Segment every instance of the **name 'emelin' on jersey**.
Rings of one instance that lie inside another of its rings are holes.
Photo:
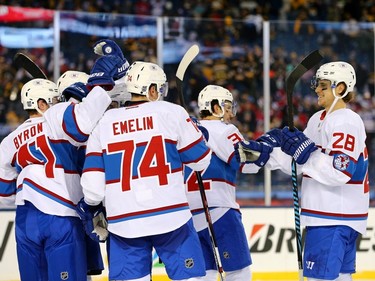
[[[16,148],[18,149],[23,143],[24,142],[30,138],[35,136],[39,134],[43,131],[43,124],[41,123],[39,123],[23,131],[16,136],[13,140],[13,142]]]
[[[112,126],[113,128],[113,134],[116,135],[130,133],[140,131],[148,130],[152,130],[154,127],[153,121],[153,117],[151,116],[145,116],[147,117],[143,117],[125,120],[124,121],[114,122]]]

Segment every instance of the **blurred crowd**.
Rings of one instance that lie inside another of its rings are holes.
[[[251,17],[260,17],[267,20],[295,20],[334,21],[338,22],[350,19],[363,22],[364,21],[375,22],[374,14],[375,4],[373,0],[104,0],[99,1],[97,0],[1,0],[0,4],[12,6],[35,7],[40,7],[57,10],[79,11],[142,15],[155,16],[168,16],[189,17],[198,19],[205,18],[221,19],[226,18],[239,19],[244,20]]]
[[[367,130],[369,151],[374,157],[375,114],[374,33],[372,29],[361,28],[358,24],[375,22],[375,0],[270,0],[266,1],[222,0],[130,0],[126,1],[114,0],[52,0],[46,1],[32,0],[0,0],[0,5],[32,7],[71,11],[80,11],[148,16],[184,17],[190,20],[181,27],[179,20],[170,20],[169,29],[182,32],[166,39],[200,44],[201,53],[197,60],[188,70],[185,77],[185,98],[189,105],[192,114],[197,113],[196,101],[199,91],[208,84],[216,84],[226,87],[233,93],[238,105],[238,111],[235,123],[247,138],[254,139],[263,133],[264,118],[263,114],[264,94],[262,20],[281,21],[271,26],[271,51],[270,58],[271,128],[286,126],[286,109],[285,80],[288,74],[311,49],[319,48],[324,51],[326,61],[337,60],[345,60],[353,65],[357,73],[357,101],[350,106],[363,117]],[[0,139],[26,118],[19,101],[20,89],[29,78],[24,71],[17,70],[11,61],[18,49],[10,49],[0,46]],[[79,34],[69,34],[61,32],[61,42],[60,73],[70,69],[88,72],[96,59],[91,47],[94,42],[101,38]],[[310,116],[317,111],[315,94],[310,91],[310,82],[315,70],[305,74],[295,88],[295,125],[303,130]],[[142,60],[156,62],[156,38],[116,39],[129,61]],[[51,47],[24,50],[48,75],[52,80],[54,66]],[[171,101],[176,101],[175,73],[177,68],[177,63],[163,65],[169,80],[170,93],[167,98]],[[339,31],[331,28],[323,28],[320,22],[344,23]],[[51,23],[41,23],[45,26]]]

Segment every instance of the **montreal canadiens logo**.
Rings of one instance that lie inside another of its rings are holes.
[[[336,156],[334,160],[334,167],[338,170],[343,171],[347,169],[350,163],[349,156],[345,155],[346,154],[342,154],[337,156]]]

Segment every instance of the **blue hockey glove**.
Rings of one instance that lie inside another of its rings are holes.
[[[207,129],[203,126],[201,124],[197,118],[193,116],[190,116],[190,118],[192,121],[196,126],[202,133],[204,138],[207,142],[209,138],[209,133]]]
[[[315,151],[317,148],[315,145],[315,143],[305,136],[303,132],[300,131],[296,128],[294,128],[294,131],[291,131],[286,127],[282,129],[282,137],[281,150],[287,154],[293,157],[297,164],[303,165],[308,159],[311,153]]]
[[[67,101],[72,97],[80,102],[82,101],[82,99],[86,97],[89,92],[89,90],[84,83],[80,82],[77,82],[75,83],[64,89],[64,90],[61,95],[65,101]]]
[[[282,138],[282,134],[281,129],[276,128],[267,132],[256,140],[256,141],[266,143],[272,146],[273,147],[279,147],[281,146]]]
[[[96,42],[93,47],[94,49],[94,53],[99,54],[97,55],[104,56],[113,55],[119,57],[122,61],[123,62],[122,66],[118,69],[118,73],[114,76],[114,80],[117,80],[123,77],[129,67],[129,63],[124,56],[122,51],[120,47],[117,44],[117,43],[111,40],[107,39],[103,39]]]
[[[103,39],[94,43],[93,47],[94,49],[94,53],[95,53],[101,56],[110,55],[114,55],[120,57],[121,59],[125,59],[125,58],[121,49],[118,45],[117,43],[112,40],[108,39]]]
[[[109,56],[103,56],[97,59],[91,70],[88,80],[87,86],[90,90],[94,87],[98,85],[102,87],[107,91],[112,90],[115,84],[114,80],[116,80],[115,77],[118,73],[118,69],[122,67],[123,63],[121,59],[117,56],[107,55]]]
[[[249,140],[251,141],[243,141],[239,142],[234,145],[235,149],[235,155],[237,159],[240,163],[253,163],[260,167],[264,166],[270,157],[270,153],[273,151],[273,147],[265,143]]]
[[[108,236],[107,223],[105,216],[105,210],[102,204],[95,206],[91,206],[86,203],[83,198],[77,203],[76,210],[83,223],[85,231],[88,236],[95,241],[100,242],[105,242]]]

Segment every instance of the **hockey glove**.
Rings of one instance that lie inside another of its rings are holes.
[[[63,98],[63,100],[68,101],[71,97],[75,99],[80,102],[82,101],[82,99],[86,97],[89,92],[89,90],[84,83],[80,82],[77,82],[75,83],[64,89],[64,90],[61,95]]]
[[[195,126],[202,132],[204,139],[205,137],[206,142],[208,141],[209,137],[209,133],[207,129],[203,126],[201,124],[197,118],[193,116],[190,116],[190,118]]]
[[[285,153],[293,157],[297,164],[303,165],[308,159],[311,153],[315,151],[317,148],[315,145],[315,143],[305,136],[303,132],[300,131],[296,128],[294,128],[294,131],[291,131],[286,127],[282,129],[282,137],[281,150]]]
[[[87,86],[90,90],[94,87],[98,85],[104,89],[108,91],[112,89],[115,85],[114,78],[118,73],[118,69],[122,67],[123,64],[121,59],[117,56],[107,55],[109,56],[103,56],[97,59],[91,70],[88,80]]]
[[[234,145],[235,149],[235,153],[237,160],[241,163],[253,163],[260,167],[264,166],[270,157],[270,153],[273,151],[273,147],[265,143],[249,140],[251,141],[243,141],[239,142]]]
[[[111,55],[118,56],[122,61],[123,62],[122,67],[118,68],[118,73],[114,76],[114,80],[117,80],[123,77],[129,67],[129,63],[128,62],[124,56],[122,51],[120,47],[117,44],[117,43],[111,40],[107,39],[103,39],[96,42],[93,47],[94,49],[94,53],[95,53],[101,56],[106,56]]]
[[[282,133],[280,129],[276,128],[267,132],[256,140],[256,141],[265,143],[270,145],[273,147],[279,147],[281,146],[282,138]]]
[[[77,203],[76,210],[83,223],[85,231],[88,236],[95,241],[100,242],[105,242],[108,236],[107,223],[105,216],[105,210],[102,204],[95,206],[91,206],[86,203],[83,198]]]

